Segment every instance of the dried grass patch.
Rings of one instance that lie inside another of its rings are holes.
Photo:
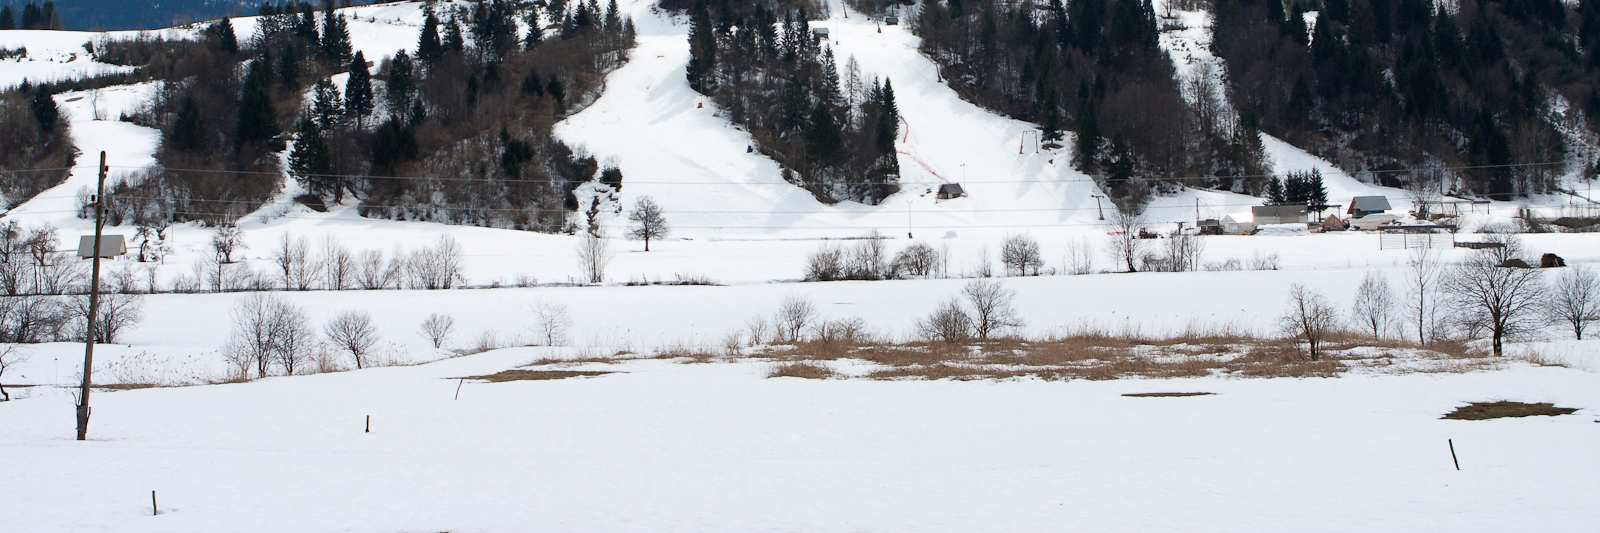
[[[449,379],[468,379],[493,383],[517,381],[533,381],[556,380],[599,376],[615,373],[610,371],[551,370],[508,369],[494,374],[458,377]]]
[[[1557,407],[1550,403],[1533,403],[1506,401],[1496,401],[1494,402],[1472,402],[1442,416],[1441,419],[1462,420],[1483,420],[1537,416],[1556,416],[1576,413],[1576,408]]]
[[[789,377],[807,379],[832,379],[844,377],[828,367],[820,364],[808,362],[794,362],[777,365],[769,372],[768,377],[772,378]]]
[[[1121,395],[1125,397],[1148,398],[1188,397],[1215,395],[1215,393],[1207,392],[1145,392],[1143,393],[1125,393]]]

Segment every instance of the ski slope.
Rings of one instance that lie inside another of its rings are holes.
[[[912,233],[920,237],[940,237],[948,231],[1019,232],[1092,223],[1096,218],[1093,181],[1071,168],[1067,151],[1034,153],[1034,125],[1004,118],[964,101],[940,80],[934,64],[917,51],[918,39],[903,27],[882,27],[861,16],[847,18],[842,3],[834,6],[832,19],[813,22],[812,27],[832,29],[831,46],[840,65],[855,56],[865,75],[892,80],[904,122],[897,147],[903,190],[875,207],[849,202],[825,206],[806,192],[782,181],[778,165],[758,152],[746,153],[752,142],[749,135],[727,120],[710,100],[689,88],[684,73],[688,58],[687,25],[650,9],[647,1],[624,3],[639,25],[639,43],[629,63],[607,77],[605,93],[588,108],[557,125],[556,134],[570,144],[583,147],[602,160],[615,161],[624,172],[624,204],[649,195],[670,213],[678,234],[715,238],[856,237],[877,229],[886,234]],[[942,183],[962,183],[969,197],[938,201],[933,194]]]

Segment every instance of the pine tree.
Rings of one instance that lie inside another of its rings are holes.
[[[42,90],[34,90],[31,105],[36,122],[41,132],[47,137],[54,133],[59,124],[59,110],[53,96],[46,91]]]
[[[266,141],[277,135],[276,118],[269,92],[270,65],[268,55],[251,61],[247,68],[238,104],[238,119],[236,124],[235,147],[251,143]]]
[[[313,89],[313,96],[314,100],[309,113],[319,131],[331,134],[339,128],[344,113],[342,99],[338,90],[328,78],[320,78]]]
[[[11,30],[16,29],[16,23],[14,11],[11,6],[7,5],[7,6],[0,7],[0,30]]]
[[[389,63],[385,91],[385,96],[391,112],[397,113],[409,109],[410,100],[415,90],[414,68],[412,60],[405,50],[400,50]]]
[[[523,40],[525,49],[532,50],[543,40],[543,32],[542,23],[537,5],[530,5],[526,20],[529,29]]]
[[[1057,95],[1053,88],[1047,88],[1041,91],[1040,104],[1041,121],[1040,130],[1040,139],[1045,149],[1053,150],[1059,148],[1064,137],[1062,129],[1062,118]]]
[[[465,41],[460,24],[456,16],[452,15],[446,27],[443,43],[443,49],[446,54],[460,54],[464,52],[465,48]]]
[[[438,31],[439,21],[431,2],[424,5],[424,20],[419,35],[417,49],[417,59],[430,66],[434,64],[444,56],[444,48]]]
[[[352,49],[347,23],[343,17],[335,14],[330,0],[327,5],[323,26],[323,32],[320,45],[321,54],[326,64],[333,65],[344,64],[349,59]]]
[[[716,87],[715,74],[717,70],[716,61],[716,41],[709,13],[704,0],[697,0],[691,18],[691,26],[689,34],[690,58],[686,69],[688,81],[693,89],[703,94],[710,94]]]
[[[878,116],[879,116],[877,137],[878,141],[877,154],[892,157],[895,152],[894,144],[897,140],[900,116],[891,80],[885,79],[879,95],[878,108]]]
[[[1328,192],[1324,183],[1323,177],[1319,169],[1313,169],[1310,174],[1309,180],[1307,184],[1308,197],[1308,204],[1316,207],[1320,210],[1324,206],[1328,205]]]
[[[337,186],[332,174],[332,168],[330,152],[322,131],[311,117],[308,109],[307,114],[298,121],[297,130],[290,151],[288,164],[290,173],[307,193],[322,198],[332,195],[338,195]]]
[[[1268,182],[1267,195],[1268,201],[1268,205],[1285,205],[1287,202],[1283,182],[1276,177],[1271,177]]]
[[[207,38],[214,48],[231,55],[238,53],[239,49],[237,38],[230,20],[226,18],[222,18],[207,28],[206,33]]]
[[[605,12],[603,20],[603,28],[606,33],[614,35],[621,32],[622,28],[621,18],[616,0],[609,0]]]
[[[843,161],[845,155],[841,131],[828,106],[819,100],[812,109],[807,122],[806,143],[808,160],[816,167],[825,168],[834,166]]]
[[[345,90],[345,108],[346,114],[355,120],[359,130],[362,126],[365,118],[370,115],[374,108],[373,94],[368,67],[363,52],[357,51],[350,62],[349,75]]]
[[[169,138],[174,147],[186,151],[197,151],[203,148],[204,140],[201,123],[201,117],[193,97],[186,92],[180,102]]]

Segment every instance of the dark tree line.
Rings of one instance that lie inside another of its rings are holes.
[[[1375,171],[1385,185],[1402,186],[1413,180],[1426,180],[1426,188],[1507,199],[1517,195],[1548,192],[1562,168],[1550,165],[1504,166],[1517,163],[1562,161],[1567,141],[1547,117],[1554,97],[1564,99],[1573,113],[1555,119],[1592,132],[1600,106],[1600,46],[1600,4],[1587,0],[1574,9],[1557,0],[1463,0],[1455,10],[1441,9],[1429,0],[1331,0],[1281,3],[1277,0],[1217,0],[1213,49],[1228,62],[1235,104],[1260,118],[1261,128],[1351,169]],[[1319,10],[1317,23],[1308,30],[1303,18],[1306,10]],[[1419,173],[1394,172],[1414,168],[1436,169]],[[1443,167],[1478,166],[1452,172]]]
[[[691,87],[715,101],[733,121],[749,130],[757,148],[783,166],[785,179],[802,187],[826,203],[847,200],[875,204],[898,189],[899,169],[894,145],[901,123],[891,80],[866,79],[850,57],[842,66],[825,42],[814,37],[808,21],[807,2],[734,2],[730,0],[703,0],[690,7],[690,60],[686,74]]]
[[[370,136],[366,174],[377,176],[419,176],[423,179],[368,178],[351,185],[368,216],[550,231],[566,230],[567,215],[580,208],[573,191],[579,185],[598,178],[601,170],[595,158],[580,154],[551,136],[553,124],[597,98],[603,76],[623,63],[634,39],[633,22],[618,11],[615,1],[602,5],[595,1],[548,2],[544,7],[507,0],[486,0],[461,11],[437,13],[429,6],[419,35],[416,57],[400,55],[387,62],[379,72],[387,86],[378,102],[387,111]],[[619,170],[608,169],[613,190],[623,186]]]
[[[347,22],[325,3],[320,10],[299,2],[264,7],[256,35],[238,36],[224,18],[205,29],[204,50],[192,51],[170,71],[172,77],[139,120],[163,129],[160,166],[137,184],[125,186],[114,218],[133,217],[136,221],[200,219],[227,223],[257,208],[279,189],[281,174],[290,174],[305,192],[299,200],[315,209],[355,197],[364,215],[541,230],[560,230],[567,214],[579,208],[572,189],[600,174],[597,162],[550,138],[552,124],[595,98],[604,73],[621,64],[633,41],[633,24],[619,13],[614,2],[603,8],[591,0],[556,11],[509,0],[484,0],[443,13],[428,4],[415,55],[403,51],[386,60],[352,52]],[[610,170],[612,188],[621,187],[620,171]],[[285,152],[288,167],[279,169],[279,154]],[[346,74],[339,85],[329,81],[334,74]],[[206,73],[242,71],[233,77]]]
[[[16,90],[0,93],[0,203],[8,209],[66,179],[77,154],[70,137],[67,119],[62,117],[51,92],[25,83]]]
[[[53,0],[46,0],[43,4],[30,1],[20,9],[20,14],[10,4],[0,8],[0,30],[20,29],[25,30],[63,30],[63,23]]]
[[[912,26],[923,39],[922,52],[939,64],[945,81],[967,99],[1010,116],[1040,124],[1041,142],[1051,149],[1066,144],[1064,130],[1073,130],[1072,157],[1076,167],[1094,176],[1123,205],[1137,208],[1149,193],[1172,183],[1171,178],[1196,176],[1185,184],[1259,194],[1266,180],[1243,181],[1229,176],[1262,175],[1265,164],[1253,117],[1226,117],[1215,112],[1216,89],[1202,79],[1195,82],[1195,104],[1186,103],[1169,58],[1159,47],[1157,18],[1148,0],[1056,0],[1009,2],[993,0],[926,1]]]

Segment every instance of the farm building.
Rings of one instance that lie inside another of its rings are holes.
[[[100,240],[100,258],[114,258],[127,254],[127,249],[125,235],[101,235]],[[95,237],[91,235],[84,235],[79,238],[78,253],[80,259],[89,259],[95,257]]]
[[[1392,208],[1386,197],[1382,196],[1358,196],[1351,199],[1350,205],[1347,210],[1348,215],[1358,218],[1370,215],[1383,213]]]
[[[1308,212],[1306,206],[1300,205],[1277,205],[1273,206],[1255,206],[1251,208],[1255,226],[1275,224],[1304,223],[1308,221]]]
[[[830,35],[829,28],[812,28],[812,33],[814,38],[821,40],[828,39]]]

